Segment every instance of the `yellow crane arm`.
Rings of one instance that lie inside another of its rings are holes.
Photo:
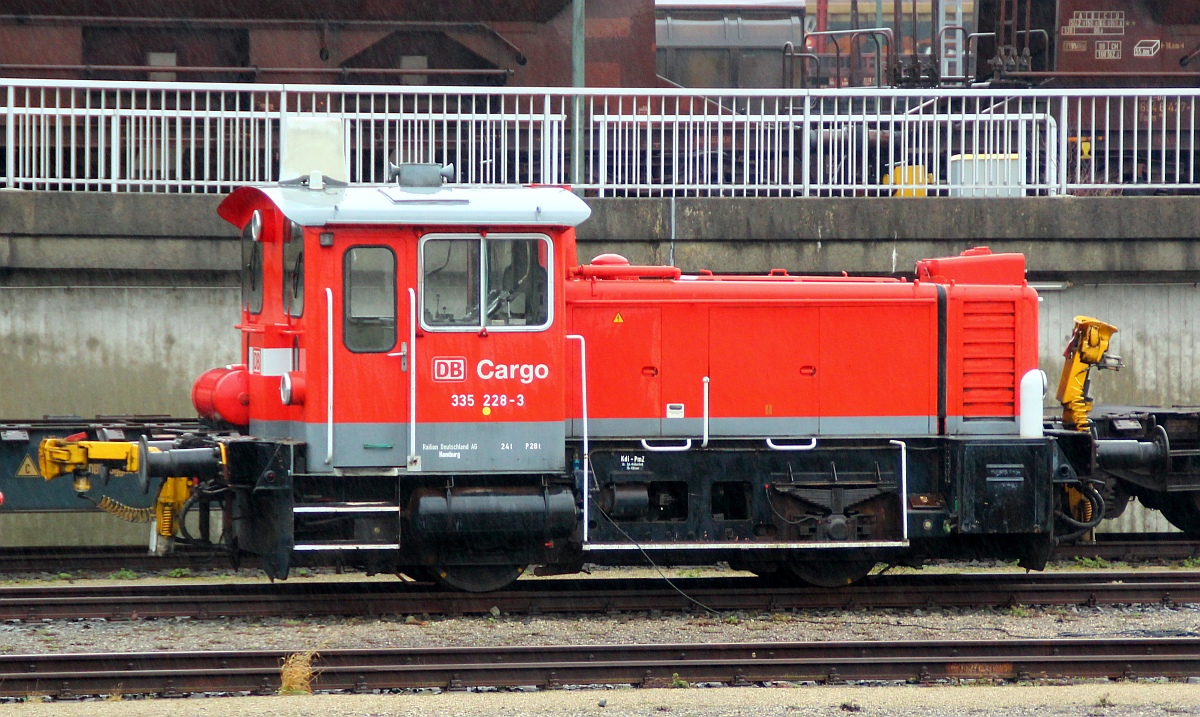
[[[1073,333],[1064,355],[1065,360],[1056,396],[1063,407],[1063,423],[1068,428],[1085,432],[1090,426],[1089,415],[1093,406],[1093,399],[1088,395],[1090,385],[1089,372],[1093,365],[1103,369],[1119,369],[1124,366],[1120,356],[1106,356],[1112,335],[1118,331],[1117,327],[1094,318],[1083,316],[1076,316]]]
[[[63,475],[70,475],[85,471],[93,464],[105,464],[132,473],[138,472],[140,456],[138,443],[133,442],[71,441],[55,438],[45,438],[39,446],[39,466],[42,476],[48,481]]]

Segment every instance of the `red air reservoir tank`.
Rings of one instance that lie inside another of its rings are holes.
[[[234,365],[207,371],[197,378],[192,388],[192,399],[193,405],[202,418],[212,420],[222,421],[239,426],[249,425],[249,405],[248,374],[245,365]]]

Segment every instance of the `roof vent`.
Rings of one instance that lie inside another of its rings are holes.
[[[395,179],[399,187],[440,187],[445,180],[453,180],[455,172],[454,164],[441,165],[435,164],[396,164],[389,161],[389,179]]]

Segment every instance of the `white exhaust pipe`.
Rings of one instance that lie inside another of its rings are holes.
[[[1041,438],[1043,434],[1043,400],[1045,396],[1048,383],[1047,375],[1041,369],[1033,369],[1024,374],[1019,384],[1019,433],[1021,438]]]

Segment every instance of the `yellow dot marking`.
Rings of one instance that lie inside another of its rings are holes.
[[[490,407],[484,407],[482,410],[483,415],[488,416],[486,415],[490,415],[492,411]]]

